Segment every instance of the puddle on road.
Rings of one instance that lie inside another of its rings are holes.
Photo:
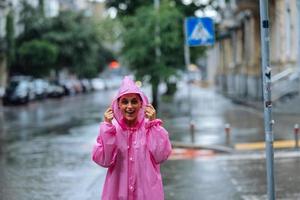
[[[93,196],[100,199],[100,192],[96,186],[90,186],[90,183],[97,179],[96,183],[101,182],[96,185],[100,187],[104,177],[105,169],[97,166],[91,161],[91,153],[93,144],[98,133],[98,124],[93,124],[70,129],[67,135],[49,135],[37,136],[30,140],[24,141],[18,141],[6,146],[5,152],[0,156],[0,172],[1,176],[0,183],[1,190],[0,192],[1,198],[8,199],[41,200],[40,199],[54,200],[57,199],[79,199],[77,200],[88,199],[92,193],[97,195]]]

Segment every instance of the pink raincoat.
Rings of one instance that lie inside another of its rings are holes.
[[[100,132],[97,138],[97,143],[94,147],[92,155],[92,159],[101,166],[108,168],[107,174],[102,195],[102,200],[164,200],[162,180],[160,172],[160,164],[167,159],[171,152],[171,145],[169,140],[168,133],[162,126],[162,121],[158,119],[150,121],[144,117],[144,108],[148,103],[148,99],[135,84],[131,79],[125,77],[120,88],[117,96],[113,99],[112,106],[114,114],[114,118],[111,124],[103,121],[100,125]],[[143,105],[138,114],[138,122],[135,127],[127,127],[123,120],[121,112],[118,107],[118,98],[123,95],[129,93],[136,93],[140,95],[142,99]]]

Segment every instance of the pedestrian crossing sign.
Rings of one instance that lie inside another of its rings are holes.
[[[213,21],[211,18],[207,17],[198,18],[194,17],[188,17],[190,18],[186,18],[185,22],[186,38],[186,42],[188,46],[204,46],[213,45],[215,40],[214,31],[214,26]]]

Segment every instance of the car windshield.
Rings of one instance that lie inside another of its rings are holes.
[[[11,81],[9,85],[9,87],[12,91],[13,90],[19,85],[19,82],[17,81]]]

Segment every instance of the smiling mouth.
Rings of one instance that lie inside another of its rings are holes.
[[[131,115],[135,113],[135,111],[126,111],[126,115],[127,114]]]

